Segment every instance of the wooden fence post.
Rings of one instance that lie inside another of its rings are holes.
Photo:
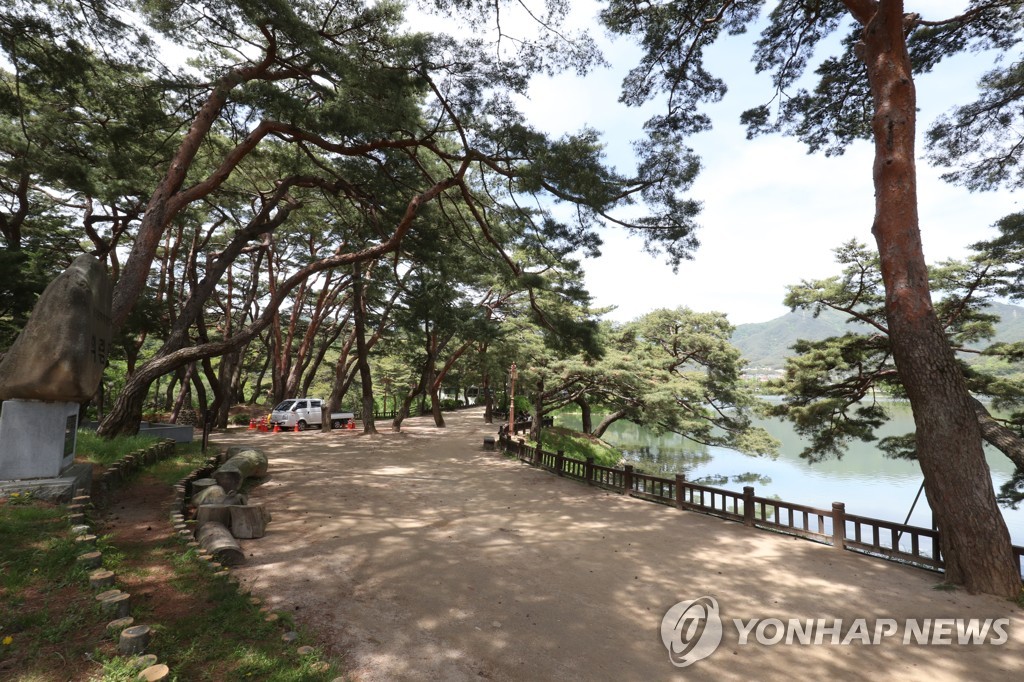
[[[743,489],[743,507],[744,524],[748,526],[753,526],[755,518],[754,487],[750,486],[745,486]]]
[[[833,533],[833,547],[841,552],[845,549],[845,503],[839,502],[833,502],[832,509]]]
[[[558,476],[563,476],[564,474],[563,470],[564,466],[564,451],[559,449],[556,453],[555,463],[556,467],[556,472]]]
[[[623,475],[623,494],[628,494],[632,491],[633,483],[633,465],[625,465]]]
[[[593,485],[594,479],[594,456],[586,456],[585,475],[588,485]]]
[[[517,453],[517,457],[521,460],[523,459],[523,455],[525,446],[525,440],[521,438],[518,440]]]
[[[684,509],[684,505],[685,493],[684,489],[685,475],[681,473],[677,473],[675,476],[675,506],[679,509]]]

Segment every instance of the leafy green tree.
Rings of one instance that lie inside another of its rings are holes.
[[[786,303],[794,310],[807,310],[817,315],[827,309],[843,313],[854,326],[845,335],[817,341],[799,341],[794,347],[795,354],[789,358],[782,386],[786,399],[775,412],[792,420],[798,432],[812,440],[802,456],[812,460],[842,455],[849,440],[874,440],[874,431],[888,419],[888,398],[906,396],[893,360],[888,326],[884,311],[884,293],[877,254],[854,240],[837,249],[837,260],[843,267],[842,275],[789,287]],[[1013,357],[1013,349],[1005,344],[982,345],[994,336],[997,317],[987,310],[990,299],[1006,292],[1007,269],[988,249],[965,261],[947,261],[930,268],[932,289],[940,295],[935,308],[952,348],[957,352],[983,438],[1020,466],[1024,466],[1024,439],[1020,439],[1021,415],[1013,413],[1008,419],[996,419],[978,397],[989,398],[1000,411],[1019,410],[1024,400],[1024,385],[1012,377],[991,372],[972,359]],[[893,456],[916,457],[916,439],[912,435],[882,439],[880,447]]]
[[[988,48],[1003,49],[1020,44],[1024,6],[1012,0],[973,0],[964,14],[936,20],[905,12],[903,0],[783,0],[773,5],[754,49],[755,70],[771,72],[776,92],[773,102],[748,111],[743,117],[751,135],[779,131],[797,136],[812,149],[836,154],[857,138],[874,140],[875,217],[872,228],[879,254],[890,342],[897,370],[912,407],[917,428],[917,450],[928,498],[941,532],[947,582],[1013,598],[1019,591],[1020,580],[1007,529],[997,506],[981,442],[981,435],[967,386],[932,304],[917,212],[915,137],[917,119],[914,75],[961,51]],[[699,105],[722,98],[726,83],[709,72],[703,52],[725,34],[739,34],[758,21],[764,2],[736,0],[678,0],[662,3],[636,3],[629,0],[609,0],[601,18],[612,32],[637,36],[644,49],[640,64],[625,78],[623,100],[635,105],[667,92],[667,111],[647,121],[654,140],[706,130],[711,124]],[[810,92],[797,85],[823,39],[839,32],[844,37],[834,56],[826,58],[816,70],[818,85]],[[1001,130],[1013,121],[996,120]]]
[[[698,313],[685,308],[655,310],[625,325],[606,323],[601,334],[603,353],[599,359],[581,354],[544,363],[534,360],[530,368],[542,367],[547,371],[540,415],[576,402],[587,413],[597,409],[606,415],[596,427],[583,429],[600,438],[614,422],[625,419],[658,431],[669,431],[701,444],[727,447],[750,453],[774,453],[778,444],[763,429],[753,426],[751,417],[766,407],[743,385],[740,374],[744,363],[738,350],[729,342],[733,329],[721,313]]]
[[[585,69],[597,60],[589,40],[555,30],[567,6],[551,1],[538,38],[491,43],[490,38],[463,39],[405,31],[400,3],[249,2],[230,0],[184,3],[159,1],[132,5],[133,13],[107,3],[25,2],[4,8],[0,46],[11,65],[0,133],[7,218],[3,232],[17,242],[23,215],[44,215],[43,196],[74,197],[57,208],[78,224],[97,253],[107,256],[114,278],[114,327],[123,328],[157,270],[169,279],[155,289],[168,313],[165,347],[130,379],[100,429],[106,434],[132,430],[148,387],[157,378],[200,361],[219,401],[224,394],[210,359],[215,353],[235,353],[267,328],[265,309],[229,340],[207,322],[208,303],[235,259],[273,234],[279,242],[300,231],[317,191],[359,216],[334,243],[335,254],[300,264],[269,300],[281,305],[289,291],[317,273],[399,251],[404,238],[424,227],[423,208],[436,203],[448,229],[461,222],[461,239],[502,256],[514,277],[530,277],[506,256],[526,241],[555,252],[596,246],[595,227],[611,222],[661,244],[678,260],[691,246],[693,203],[680,200],[677,188],[689,181],[694,168],[649,162],[627,177],[607,168],[594,130],[552,139],[527,125],[509,93],[524,93],[533,74],[570,68]],[[156,31],[168,45],[190,52],[189,67],[168,66],[147,35]],[[640,197],[650,209],[633,221],[615,213]],[[462,4],[458,10],[495,22],[495,7]],[[567,219],[558,218],[542,197],[576,206]],[[235,232],[219,229],[225,216],[248,202],[251,210],[233,220]],[[194,245],[222,246],[204,267]],[[164,250],[175,231],[194,240],[171,239],[181,249],[173,258]],[[297,376],[281,377],[280,366],[272,380],[296,385]],[[233,360],[220,365],[226,376]]]

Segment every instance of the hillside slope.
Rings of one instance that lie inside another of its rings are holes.
[[[816,318],[806,311],[791,312],[767,322],[738,325],[731,340],[747,360],[749,368],[782,368],[793,344],[799,339],[818,340],[851,332],[865,332],[869,327],[859,323],[847,323],[845,315],[828,310]],[[1024,340],[1024,307],[994,302],[990,308],[993,313],[1000,316],[1000,321],[996,326],[996,340],[1011,342]]]

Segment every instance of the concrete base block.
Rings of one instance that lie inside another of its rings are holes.
[[[69,503],[80,488],[91,489],[92,483],[92,465],[87,463],[76,463],[69,467],[59,477],[8,481],[0,480],[0,496],[6,497],[15,492],[22,493],[30,493],[35,497],[57,503]]]
[[[16,480],[54,478],[58,477],[73,464],[77,432],[79,405],[73,402],[48,402],[29,400],[12,399],[3,402],[0,414],[0,480]]]

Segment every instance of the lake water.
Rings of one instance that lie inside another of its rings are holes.
[[[625,452],[627,459],[639,469],[657,475],[685,474],[688,480],[740,492],[745,485],[753,486],[757,495],[829,510],[833,502],[844,502],[849,513],[902,523],[907,518],[921,485],[922,477],[917,462],[889,459],[883,456],[872,443],[853,442],[844,457],[810,464],[798,455],[807,445],[789,423],[774,419],[756,421],[782,443],[776,458],[746,455],[725,448],[697,445],[675,434],[654,435],[650,430],[625,421],[615,422],[606,433],[604,439]],[[879,435],[899,435],[914,430],[909,406],[897,405],[892,411],[892,420],[879,430]],[[1012,476],[1013,464],[995,449],[985,448],[996,489]],[[1024,508],[1016,510],[1002,509],[1014,545],[1024,545]],[[908,522],[912,525],[931,528],[931,511],[922,492]],[[580,413],[558,413],[554,424],[577,430],[581,428]]]

